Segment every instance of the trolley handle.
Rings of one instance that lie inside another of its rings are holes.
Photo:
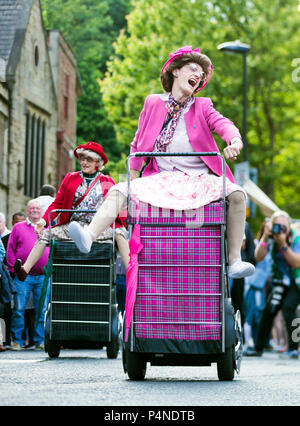
[[[65,209],[53,209],[55,210],[51,210],[48,214],[49,232],[49,237],[51,241],[51,227],[52,229],[51,222],[51,214],[54,213],[75,213],[73,212],[80,213],[94,213],[94,214],[98,211],[94,210],[83,210]]]
[[[136,157],[151,157],[162,156],[160,157],[167,156],[214,156],[218,156],[223,158],[223,156],[221,153],[217,152],[175,152],[171,153],[161,152],[137,152],[135,153],[129,154],[127,158]]]

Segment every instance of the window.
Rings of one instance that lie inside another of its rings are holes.
[[[28,112],[26,118],[26,143],[25,147],[24,188],[24,195],[34,198],[38,196],[41,187],[44,183],[45,149],[45,141],[46,125],[45,120],[35,115]]]
[[[34,58],[35,66],[37,67],[39,63],[39,51],[38,46],[35,46],[34,51]]]
[[[64,117],[67,121],[68,118],[69,108],[69,74],[65,74],[65,80],[64,97]]]

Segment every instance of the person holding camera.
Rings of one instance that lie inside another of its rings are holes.
[[[255,250],[255,257],[258,262],[262,261],[269,252],[271,254],[272,262],[271,290],[262,314],[261,320],[259,326],[255,348],[247,350],[245,356],[261,356],[266,345],[273,325],[273,321],[280,308],[282,310],[286,325],[288,336],[288,349],[284,356],[288,358],[299,358],[298,348],[299,342],[293,334],[295,325],[294,320],[296,317],[296,309],[300,302],[300,235],[299,231],[292,229],[290,216],[285,211],[277,211],[272,216],[270,221],[266,223],[262,237]]]

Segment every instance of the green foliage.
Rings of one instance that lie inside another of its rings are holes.
[[[124,153],[121,153],[121,157],[120,160],[116,161],[109,161],[107,165],[104,170],[104,174],[109,174],[114,180],[117,183],[122,182],[127,180],[127,165],[126,161],[127,157]]]
[[[211,97],[216,108],[235,122],[238,127],[242,129],[243,106],[242,56],[235,54],[225,54],[216,50],[219,43],[238,39],[252,46],[248,56],[248,138],[249,142],[248,155],[252,167],[257,167],[259,172],[259,185],[281,208],[286,209],[295,217],[300,217],[299,165],[300,157],[296,155],[299,148],[299,129],[300,84],[292,80],[292,60],[299,57],[300,15],[298,8],[298,0],[228,0],[224,1],[182,0],[179,7],[174,6],[173,0],[134,0],[132,12],[128,15],[127,32],[123,31],[114,45],[115,53],[109,60],[105,77],[100,83],[106,109],[115,128],[117,140],[124,152],[128,152],[137,127],[138,119],[145,97],[150,93],[162,93],[159,76],[163,63],[167,60],[169,52],[187,44],[199,48],[211,58],[214,65],[214,74],[210,83],[199,95]]]
[[[121,29],[126,25],[125,16],[129,9],[130,0],[42,0],[43,15],[47,29],[59,29],[70,44],[76,56],[84,94],[78,100],[78,115],[77,130],[79,142],[93,140],[102,144],[105,150],[111,158],[118,159],[120,154],[120,148],[116,142],[114,130],[108,115],[104,108],[99,87],[98,80],[103,77],[106,70],[106,63],[113,51],[112,43],[117,37]]]
[[[197,17],[199,22],[204,25],[207,18],[199,6],[189,0],[185,0],[180,3],[180,8],[174,8],[174,3],[170,1],[165,2],[154,0],[137,0],[133,2],[134,9],[128,18],[127,29],[129,36],[123,31],[115,44],[115,54],[108,63],[108,71],[105,78],[101,83],[101,89],[106,108],[114,124],[118,140],[125,149],[133,138],[139,116],[145,97],[150,93],[161,93],[159,77],[161,68],[169,53],[184,42],[180,41],[193,38],[195,41],[199,37],[198,30],[190,28],[191,16]],[[189,40],[190,45],[193,42]]]

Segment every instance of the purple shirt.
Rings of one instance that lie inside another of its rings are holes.
[[[6,256],[7,260],[8,268],[10,272],[14,272],[14,264],[17,259],[21,259],[23,264],[24,264],[30,252],[34,245],[37,240],[37,237],[34,231],[34,227],[26,221],[22,222],[16,223],[13,227],[9,237]],[[47,264],[48,260],[49,253],[49,249],[47,246],[45,250],[41,257],[31,270],[29,275],[40,275],[44,274],[43,267]]]

